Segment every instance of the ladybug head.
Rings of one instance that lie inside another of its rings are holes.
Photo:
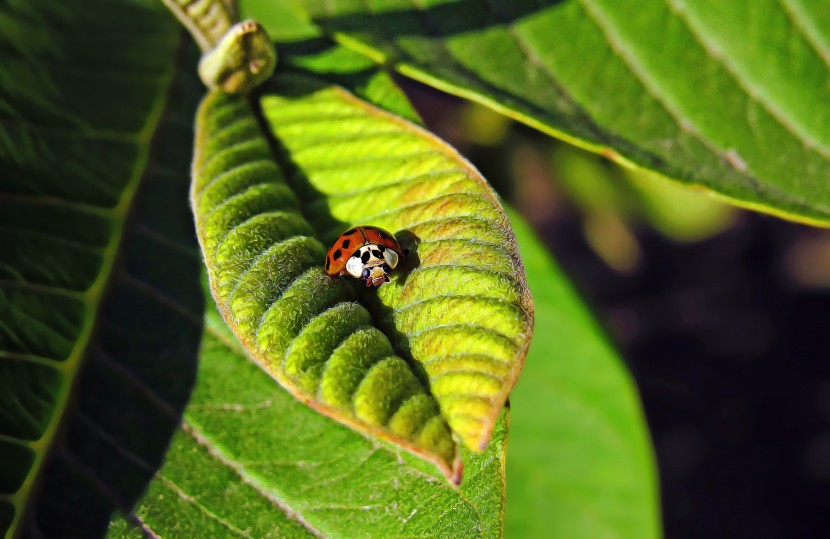
[[[367,286],[373,286],[378,287],[382,284],[389,281],[388,272],[397,265],[398,259],[398,255],[394,250],[371,244],[366,244],[353,254],[347,262],[345,268],[346,272],[354,277],[365,281]]]
[[[373,286],[377,287],[390,280],[387,274],[389,268],[387,264],[383,264],[369,268],[364,268],[360,277],[366,281],[366,286]]]

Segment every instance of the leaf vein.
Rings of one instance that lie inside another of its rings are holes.
[[[706,137],[686,118],[672,105],[666,93],[650,82],[637,63],[631,56],[620,39],[606,26],[607,22],[602,18],[592,0],[578,0],[588,17],[604,35],[611,49],[628,67],[631,73],[636,77],[647,93],[659,102],[668,115],[673,119],[678,132],[686,132],[724,162],[730,165],[734,171],[745,179],[757,190],[761,191],[759,179],[746,172],[745,167],[736,166],[734,160],[729,158],[728,150],[722,148]],[[806,205],[806,200],[794,194],[781,192],[781,196]],[[768,188],[774,187],[764,184]]]
[[[812,25],[811,18],[802,10],[803,8],[797,0],[779,0],[779,3],[790,20],[793,26],[805,39],[826,64],[830,68],[830,45],[822,40],[819,34],[819,30]]]
[[[233,471],[246,484],[268,501],[281,510],[290,518],[294,519],[316,537],[324,538],[323,534],[317,530],[284,500],[280,499],[273,493],[269,489],[256,474],[251,472],[223,452],[217,444],[213,442],[190,420],[182,420],[182,430],[201,446],[218,462]]]
[[[6,350],[0,349],[0,359],[8,359],[16,361],[26,361],[54,368],[61,370],[63,365],[59,360],[55,359],[28,353],[18,353]]]
[[[774,118],[805,150],[816,151],[826,159],[830,159],[830,150],[824,141],[815,138],[808,128],[800,124],[791,117],[788,117],[778,104],[780,101],[771,96],[765,95],[764,88],[749,77],[741,74],[728,59],[725,55],[716,48],[704,31],[693,24],[676,0],[667,0],[675,16],[684,26],[707,55],[723,68],[729,75],[735,83],[750,99]]]

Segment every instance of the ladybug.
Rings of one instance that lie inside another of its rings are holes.
[[[388,272],[397,266],[401,250],[399,243],[390,232],[374,226],[356,226],[342,233],[334,242],[328,251],[325,263],[325,273],[331,276],[336,276],[347,274],[359,279],[365,280],[367,286],[373,286],[378,287],[385,282],[389,282]]]

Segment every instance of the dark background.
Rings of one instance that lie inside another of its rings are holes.
[[[639,387],[659,465],[664,530],[667,538],[734,537],[830,537],[830,345],[830,232],[738,209],[726,227],[704,240],[680,243],[667,238],[643,221],[630,226],[639,247],[639,262],[625,271],[612,269],[591,247],[584,234],[584,211],[558,186],[557,170],[540,157],[560,143],[518,124],[511,124],[501,140],[489,146],[476,142],[464,120],[465,102],[408,80],[399,80],[430,129],[459,149],[483,172],[502,196],[526,216],[602,321],[621,351]]]

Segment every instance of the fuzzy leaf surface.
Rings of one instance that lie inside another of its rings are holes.
[[[477,172],[450,148],[415,125],[365,103],[343,89],[302,76],[284,74],[260,99],[262,114],[271,139],[265,137],[257,113],[246,100],[212,93],[200,108],[192,201],[215,300],[236,336],[273,377],[305,403],[357,429],[393,441],[435,463],[450,478],[457,481],[461,471],[453,432],[469,447],[483,450],[498,414],[520,370],[532,328],[532,306],[512,233],[495,195]],[[347,277],[333,279],[322,272],[327,246],[346,228],[366,223],[393,231],[409,254],[393,274],[393,281],[376,290],[363,290]]]
[[[342,42],[427,84],[490,106],[547,133],[629,165],[649,169],[667,177],[710,191],[739,205],[826,227],[830,224],[830,190],[826,189],[830,162],[830,12],[820,0],[655,1],[619,0],[558,0],[497,2],[492,0],[393,0],[384,2],[299,0],[318,24]]]

